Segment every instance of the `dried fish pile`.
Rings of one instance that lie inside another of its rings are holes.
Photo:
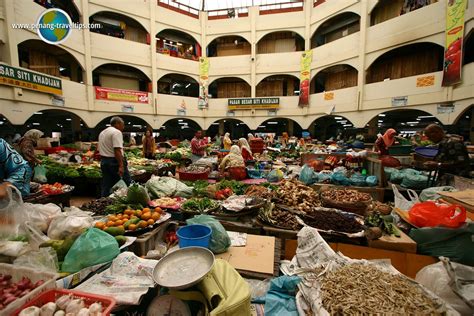
[[[370,194],[358,192],[357,190],[345,189],[330,189],[320,193],[323,198],[337,202],[351,203],[356,202],[367,202],[372,200]]]
[[[315,208],[310,216],[303,217],[303,219],[306,224],[315,228],[327,231],[332,231],[348,233],[357,233],[365,230],[364,229],[363,225],[358,222],[355,217],[350,215],[339,212],[333,209]]]
[[[88,211],[92,212],[96,215],[107,215],[108,213],[106,210],[107,206],[113,204],[115,200],[113,198],[107,197],[101,197],[103,198],[96,199],[82,205],[81,208],[84,211]]]
[[[293,208],[305,214],[310,213],[312,208],[316,207],[321,206],[321,204],[318,193],[310,187],[309,187],[294,179],[290,180],[284,180],[280,185],[276,193],[276,197],[281,200],[284,204]]]
[[[264,199],[271,199],[273,195],[273,191],[272,191],[265,187],[258,185],[250,185],[245,192],[245,196],[246,195],[254,197],[260,197]]]
[[[277,206],[272,203],[267,203],[264,208],[261,209],[259,213],[258,218],[262,221],[274,226],[285,229],[294,230],[298,230],[302,227],[297,221],[295,215],[291,213],[286,210],[281,209]]]
[[[381,315],[385,314],[396,315],[440,315],[438,304],[428,297],[420,287],[399,275],[393,275],[383,271],[372,265],[351,264],[326,273],[321,280],[321,291],[323,306],[331,315]]]

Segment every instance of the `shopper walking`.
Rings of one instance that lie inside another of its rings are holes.
[[[193,163],[205,156],[207,146],[208,146],[207,142],[202,136],[202,131],[198,130],[195,134],[194,138],[191,141],[191,148],[192,154],[191,159]]]
[[[127,185],[129,185],[131,181],[126,159],[123,153],[123,131],[125,126],[124,122],[121,118],[116,116],[111,119],[110,124],[111,126],[102,131],[99,136],[98,146],[101,159],[102,180],[101,195],[104,197],[110,195],[111,189],[120,179],[124,180]]]
[[[152,130],[148,128],[142,140],[143,148],[143,154],[145,158],[150,159],[155,159],[156,145],[153,135]]]

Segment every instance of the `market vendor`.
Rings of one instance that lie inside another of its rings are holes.
[[[253,139],[255,139],[255,137],[252,133],[248,133],[247,138],[249,144]]]
[[[232,141],[230,137],[230,133],[225,133],[223,140],[223,144],[224,150],[230,150],[230,149],[232,145]]]
[[[192,151],[191,159],[193,163],[205,156],[206,150],[208,146],[207,140],[202,137],[202,131],[198,130],[195,134],[194,138],[191,141],[191,153]]]
[[[388,148],[392,146],[395,142],[397,133],[395,129],[390,128],[386,130],[386,131],[383,135],[379,135],[375,143],[375,149],[380,155],[384,156],[389,154]]]
[[[148,159],[155,159],[156,145],[152,130],[148,128],[142,140],[143,150],[143,156]]]
[[[282,148],[286,148],[289,142],[289,136],[287,132],[283,132],[282,134],[281,141],[281,146]]]
[[[244,161],[248,161],[253,160],[253,157],[251,149],[249,144],[245,138],[240,138],[238,142],[238,146],[240,147],[242,158],[243,156]]]
[[[438,152],[433,161],[428,161],[424,163],[424,167],[430,170],[434,170],[438,168],[440,171],[440,175],[446,172],[460,176],[469,177],[471,172],[470,163],[467,147],[463,144],[461,136],[449,135],[446,134],[440,125],[435,124],[431,124],[425,128],[424,133],[428,139],[438,145]]]
[[[245,163],[240,150],[239,146],[235,145],[233,145],[230,150],[230,153],[224,157],[220,164],[219,169],[222,173],[223,172],[227,169],[233,167],[245,167]]]
[[[27,196],[30,192],[30,180],[32,175],[32,171],[27,161],[4,140],[0,138],[0,200],[4,199],[7,195],[7,190],[8,186],[13,185],[21,192],[22,196]]]
[[[21,155],[29,164],[32,170],[34,169],[36,165],[42,162],[36,158],[35,149],[38,141],[44,134],[40,131],[36,129],[31,129],[25,133],[23,137],[19,139],[15,147]]]
[[[98,147],[101,158],[102,182],[101,193],[102,197],[109,196],[112,188],[121,178],[128,186],[131,182],[126,159],[123,153],[123,132],[125,125],[123,119],[116,116],[111,119],[110,124],[111,126],[102,131],[99,135]]]

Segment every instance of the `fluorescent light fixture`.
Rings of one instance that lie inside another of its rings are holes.
[[[415,120],[419,121],[422,119],[418,118]]]
[[[419,124],[419,122],[417,121],[410,121],[412,122],[407,122],[407,124]]]
[[[141,125],[133,125],[131,126],[141,128],[143,126]]]
[[[66,121],[71,121],[73,119],[69,118],[66,118]]]
[[[261,125],[259,126],[257,127],[259,128],[264,128],[266,127]]]
[[[3,125],[5,123],[2,121],[0,121],[0,125]]]
[[[183,44],[178,42],[177,45],[179,46],[183,46],[181,45]]]
[[[336,120],[343,120],[343,118],[341,117],[335,117]]]
[[[178,119],[178,122],[183,122],[183,120],[182,119]]]
[[[381,117],[385,117],[387,115],[385,114],[380,114],[377,116]]]
[[[219,123],[213,123],[210,125],[219,125]]]
[[[192,83],[188,83],[185,87],[186,88],[188,88],[191,84]]]
[[[59,67],[60,72],[61,71],[63,71],[67,68],[61,67]]]
[[[108,127],[112,126],[110,124],[106,124],[107,128]]]
[[[80,126],[84,126],[81,122]]]
[[[40,124],[40,123],[35,122],[33,123],[32,124],[32,125],[37,126],[41,125]]]
[[[379,123],[383,123],[383,120],[378,120]]]
[[[45,113],[39,112],[34,112],[34,115],[41,115]]]
[[[345,124],[342,126],[346,127],[350,127],[353,125],[351,124]]]
[[[275,125],[279,123],[277,122],[271,121],[266,123],[269,125]]]
[[[345,124],[349,121],[345,120],[343,120],[338,122],[341,124]]]
[[[434,118],[434,116],[430,115],[426,115],[428,116],[418,116],[418,118]]]

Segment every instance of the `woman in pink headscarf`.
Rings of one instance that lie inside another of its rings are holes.
[[[395,129],[390,128],[382,135],[379,136],[375,143],[375,147],[376,151],[380,153],[380,155],[388,155],[389,153],[388,148],[393,145],[395,141],[395,137],[397,133]]]

